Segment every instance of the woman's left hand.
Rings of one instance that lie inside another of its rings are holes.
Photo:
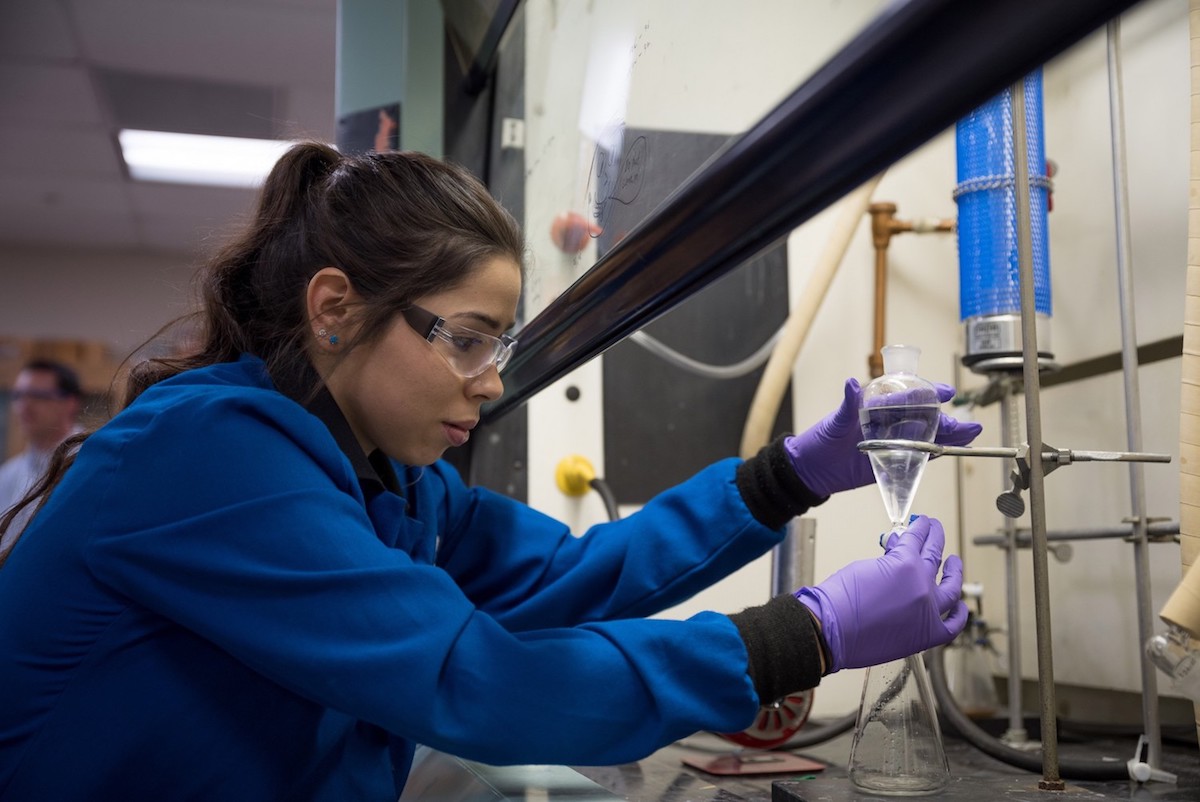
[[[785,448],[797,473],[806,486],[816,494],[824,496],[874,483],[874,477],[868,457],[856,447],[863,440],[858,413],[861,403],[862,391],[857,379],[851,378],[845,382],[844,400],[839,408],[803,433],[785,438]],[[979,423],[961,421],[941,412],[935,442],[942,445],[961,446],[969,444],[983,430]],[[955,389],[949,385],[937,383],[938,402],[945,403],[955,396]]]

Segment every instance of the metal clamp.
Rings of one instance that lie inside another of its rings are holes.
[[[1151,531],[1151,527],[1157,523],[1168,522],[1172,520],[1169,516],[1147,516],[1143,518],[1139,516],[1126,516],[1121,521],[1136,528],[1144,519],[1146,530],[1146,537],[1149,542],[1179,542],[1178,526],[1175,532],[1163,534]],[[1137,542],[1138,537],[1134,534],[1130,534],[1123,539],[1127,542]]]
[[[1010,474],[1011,488],[997,497],[996,506],[1003,515],[1010,518],[1019,518],[1025,512],[1025,504],[1020,492],[1028,489],[1030,466],[1028,443],[1015,448],[1003,447],[973,447],[951,446],[921,441],[897,439],[893,440],[865,440],[857,444],[859,450],[865,452],[877,450],[913,450],[927,453],[932,456],[985,457],[1009,458],[1015,460],[1017,466]],[[1145,462],[1170,463],[1172,455],[1147,452],[1131,452],[1060,449],[1043,443],[1042,460],[1044,476],[1059,467],[1077,462]]]

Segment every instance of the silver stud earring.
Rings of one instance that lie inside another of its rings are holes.
[[[337,345],[339,341],[338,335],[334,334],[328,334],[325,328],[320,328],[317,332],[318,338],[328,338],[328,340],[331,345]]]

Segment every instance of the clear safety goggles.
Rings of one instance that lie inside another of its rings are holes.
[[[413,329],[433,346],[455,373],[464,378],[472,378],[481,374],[494,364],[498,371],[503,369],[514,353],[518,341],[507,335],[497,337],[468,328],[449,324],[442,318],[433,313],[416,306],[411,306],[402,311],[405,320]]]

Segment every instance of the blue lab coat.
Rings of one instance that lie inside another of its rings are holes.
[[[154,386],[91,437],[0,573],[0,800],[395,800],[417,743],[485,763],[613,764],[632,761],[697,730],[737,731],[750,725],[759,706],[739,632],[727,616],[705,612],[685,621],[642,619],[688,597],[768,550],[785,534],[755,521],[734,484],[738,459],[719,462],[624,520],[599,525],[577,538],[561,523],[499,494],[465,486],[449,464],[397,469],[401,495],[367,481],[325,421],[274,388],[260,360],[247,358],[185,373]]]

